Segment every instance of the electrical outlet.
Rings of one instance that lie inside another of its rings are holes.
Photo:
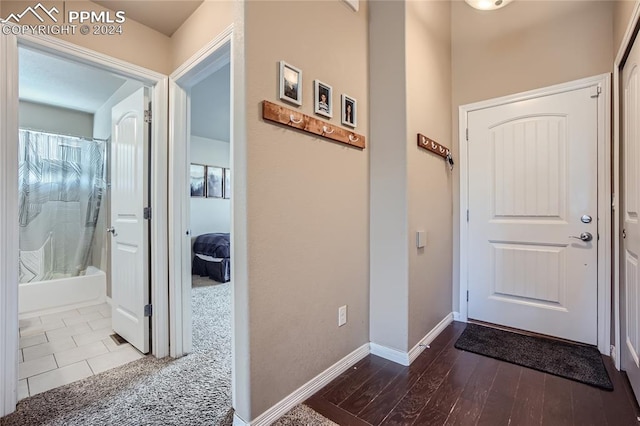
[[[347,321],[347,305],[346,305],[339,307],[338,318],[338,325],[339,327],[345,325]]]

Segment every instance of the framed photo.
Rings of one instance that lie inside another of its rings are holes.
[[[190,164],[190,189],[191,197],[205,197],[206,194],[205,181],[206,166],[198,164]]]
[[[223,168],[210,166],[207,166],[207,187],[206,194],[207,198],[223,198],[223,177],[224,175]]]
[[[330,118],[333,116],[332,89],[332,87],[318,80],[314,80],[314,96],[315,98],[314,109],[314,113]]]
[[[299,69],[283,61],[280,61],[280,80],[279,89],[280,93],[279,95],[280,99],[297,105],[302,105],[302,71]]]
[[[356,12],[360,11],[359,10],[359,0],[343,0]]]
[[[224,171],[224,198],[226,199],[230,199],[231,193],[231,173],[229,168],[225,168]]]
[[[357,103],[356,99],[345,94],[342,94],[341,97],[342,110],[341,123],[346,126],[354,128],[357,126]]]

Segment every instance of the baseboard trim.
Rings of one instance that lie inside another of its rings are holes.
[[[296,390],[252,421],[248,424],[252,426],[267,426],[271,424],[295,406],[309,398],[319,390],[370,353],[370,344],[366,343],[352,352]],[[243,420],[234,415],[234,421],[233,426],[241,426],[248,425]]]
[[[233,419],[232,426],[249,426],[249,423],[246,422],[242,419],[235,413],[234,414]]]
[[[409,366],[444,329],[453,322],[454,318],[454,313],[449,313],[410,350],[408,354]]]
[[[371,349],[371,354],[381,357],[404,366],[409,366],[409,357],[407,352],[405,352],[374,343],[370,343]]]
[[[453,320],[456,321],[463,322],[467,322],[467,318],[463,317],[463,315],[459,312],[453,312]]]
[[[371,349],[371,353],[404,366],[409,366],[426,348],[454,319],[455,313],[452,312],[448,314],[430,331],[408,352],[405,352],[374,343],[370,343]]]

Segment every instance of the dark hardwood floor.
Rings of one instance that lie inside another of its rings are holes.
[[[454,349],[454,343],[467,324],[455,322],[442,332],[422,354],[407,368],[370,354],[310,398],[305,403],[319,413],[343,426],[385,425],[499,425],[638,425],[639,410],[625,375],[617,371],[607,356],[603,358],[615,388],[613,392],[604,391],[590,386],[490,358]]]

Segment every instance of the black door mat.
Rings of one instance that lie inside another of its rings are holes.
[[[598,349],[592,346],[576,344],[535,336],[524,335],[468,323],[466,328],[455,344],[455,348],[505,361],[590,385],[607,390],[612,391],[613,387]]]

